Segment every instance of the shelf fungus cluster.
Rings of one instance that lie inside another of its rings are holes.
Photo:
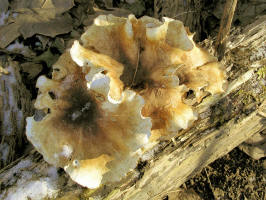
[[[81,37],[80,41],[75,41],[71,48],[62,55],[54,66],[51,80],[42,75],[37,82],[39,93],[35,103],[36,113],[33,117],[27,118],[26,134],[28,138],[39,152],[43,155],[45,160],[51,164],[65,169],[72,179],[81,185],[91,188],[96,188],[103,184],[119,181],[128,171],[136,166],[142,148],[148,143],[161,137],[176,134],[179,130],[188,128],[198,117],[192,107],[201,101],[203,97],[223,92],[223,88],[226,81],[225,73],[220,63],[206,51],[197,46],[193,41],[193,35],[183,26],[182,22],[164,17],[163,22],[146,16],[137,20],[132,14],[127,18],[122,18],[111,15],[96,17],[93,23]]]

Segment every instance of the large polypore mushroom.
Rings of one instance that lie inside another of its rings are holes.
[[[144,116],[152,118],[152,134],[151,141],[163,135],[171,135],[176,133],[181,129],[185,129],[198,118],[193,109],[192,105],[201,101],[203,97],[209,94],[214,94],[224,92],[225,75],[223,68],[216,58],[212,56],[205,50],[197,46],[192,39],[193,35],[184,27],[182,22],[167,18],[163,18],[163,22],[147,16],[137,19],[132,14],[127,18],[121,18],[110,15],[97,17],[94,22],[81,37],[81,45],[77,40],[70,50],[72,59],[80,66],[92,68],[95,70],[100,67],[104,69],[111,80],[110,91],[110,97],[115,100],[121,99],[121,93],[126,87],[134,90],[144,97],[145,103],[142,113]]]
[[[206,51],[198,47],[192,40],[193,35],[186,29],[180,21],[164,18],[164,22],[148,17],[137,19],[131,14],[127,19],[108,15],[97,17],[94,22],[81,37],[81,41],[75,41],[71,49],[60,57],[58,61],[53,67],[52,80],[43,76],[38,79],[37,86],[40,91],[34,106],[46,114],[41,120],[36,116],[27,119],[27,134],[28,138],[49,163],[64,168],[71,178],[80,184],[92,188],[96,188],[101,184],[120,180],[123,175],[136,165],[138,157],[136,151],[148,141],[148,137],[151,132],[150,140],[155,140],[162,136],[175,134],[181,129],[185,129],[198,118],[192,106],[201,101],[204,96],[223,92],[223,86],[225,82],[225,73],[217,60]]]
[[[119,103],[113,103],[108,100],[110,78],[101,71],[93,75],[89,72],[85,72],[72,61],[68,51],[60,57],[58,61],[53,67],[52,79],[49,79],[44,76],[39,77],[37,84],[37,88],[39,88],[39,94],[35,103],[35,107],[40,114],[27,118],[27,122],[26,133],[28,138],[39,152],[43,155],[46,161],[58,167],[62,167],[71,177],[75,181],[84,186],[91,188],[96,188],[102,183],[117,181],[130,169],[135,167],[138,159],[137,150],[148,142],[151,126],[151,120],[141,115],[141,110],[144,104],[144,99],[133,91],[126,90],[121,93],[121,99]],[[89,82],[85,79],[90,77],[93,77]]]

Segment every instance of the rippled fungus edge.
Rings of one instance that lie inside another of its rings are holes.
[[[182,129],[188,128],[197,118],[197,114],[192,107],[200,102],[205,96],[217,94],[224,92],[226,81],[226,75],[222,66],[214,57],[194,43],[192,34],[184,27],[182,22],[164,17],[163,22],[147,16],[137,19],[132,14],[127,18],[122,18],[111,15],[101,15],[96,18],[93,23],[81,37],[80,41],[75,41],[72,47],[64,53],[53,67],[52,80],[43,76],[39,77],[36,86],[40,90],[34,106],[38,111],[43,113],[41,117],[35,116],[27,118],[26,135],[31,142],[48,163],[65,169],[72,179],[81,185],[90,188],[96,188],[103,184],[117,182],[136,166],[141,153],[140,149],[164,136],[172,136]]]

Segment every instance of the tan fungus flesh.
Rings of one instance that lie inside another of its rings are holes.
[[[167,135],[189,126],[197,118],[191,105],[198,103],[208,94],[215,94],[223,92],[226,81],[226,77],[222,65],[218,63],[216,58],[203,49],[196,45],[192,39],[193,35],[184,27],[182,22],[168,18],[164,18],[164,23],[158,20],[147,16],[137,19],[132,15],[127,18],[120,18],[110,15],[96,17],[94,24],[88,28],[86,32],[81,36],[82,49],[88,53],[92,51],[96,52],[100,55],[109,57],[109,63],[116,61],[123,66],[123,70],[122,74],[116,73],[117,77],[113,73],[117,68],[118,64],[114,64],[110,72],[111,79],[117,79],[116,84],[110,87],[111,95],[115,100],[121,96],[118,93],[121,88],[130,88],[140,93],[145,98],[145,103],[143,115],[152,118],[153,124],[152,132],[158,136],[163,135]],[[75,51],[71,52],[72,59],[81,62],[89,59],[89,55],[82,56]],[[178,118],[183,118],[173,126],[169,126],[174,120],[176,123]],[[109,72],[107,65],[101,66]],[[190,113],[184,115],[181,110]],[[168,98],[175,101],[167,101]]]
[[[70,58],[69,52],[65,52],[54,66],[53,79],[49,79],[42,76],[37,80],[37,86],[39,89],[39,94],[35,104],[35,108],[47,111],[46,116],[40,121],[36,121],[31,117],[27,119],[27,137],[44,157],[46,161],[58,167],[63,167],[70,174],[71,178],[80,184],[92,188],[98,187],[101,183],[113,181],[118,181],[128,170],[136,165],[137,160],[136,156],[129,157],[147,142],[150,132],[151,124],[150,119],[141,117],[141,109],[144,103],[143,99],[133,91],[125,90],[122,94],[122,98],[120,104],[114,104],[108,101],[108,89],[110,82],[108,77],[103,74],[99,73],[98,77],[101,77],[91,83],[91,89],[87,89],[87,82],[81,68],[76,65]],[[119,166],[120,170],[112,169],[118,167],[116,163],[125,160],[132,160],[123,166]],[[108,180],[102,180],[105,173],[112,170],[117,172],[109,175]],[[111,162],[110,167],[106,167],[107,162]]]

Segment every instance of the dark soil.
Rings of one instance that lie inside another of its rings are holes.
[[[244,153],[237,148],[236,148],[230,152],[230,153],[219,159],[214,162],[202,170],[201,173],[196,176],[185,183],[186,184],[182,185],[188,189],[192,189],[201,196],[202,199],[210,200],[214,199],[221,200],[264,200],[266,197],[265,191],[266,193],[266,159],[254,160]]]

